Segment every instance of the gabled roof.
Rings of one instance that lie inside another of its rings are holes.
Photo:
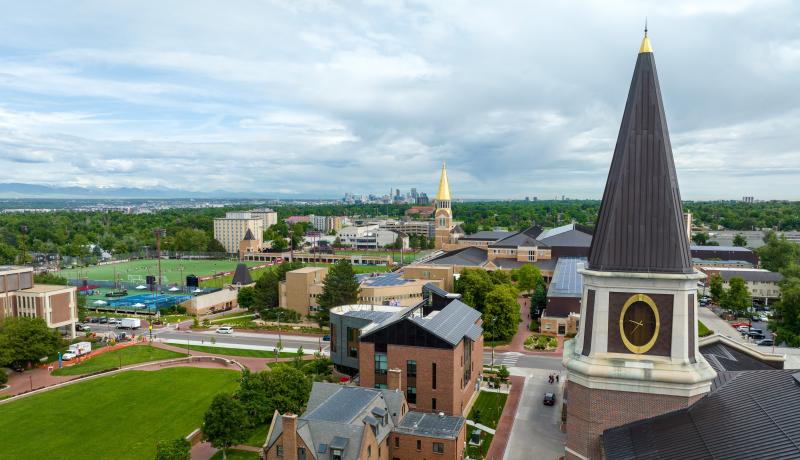
[[[522,246],[532,247],[537,246],[546,246],[536,239],[542,232],[541,227],[534,225],[524,230],[515,233],[507,237],[493,243],[489,245],[490,248],[499,247],[507,247],[516,248]]]
[[[487,261],[488,257],[487,251],[483,249],[475,247],[467,247],[445,253],[427,262],[428,264],[443,265],[479,266],[483,264]]]
[[[441,438],[453,439],[457,438],[465,422],[465,418],[460,416],[441,416],[437,414],[416,412],[409,412],[395,429],[396,432],[422,436]]]
[[[740,269],[734,268],[720,268],[718,272],[723,281],[727,282],[736,277],[744,279],[745,281],[754,282],[768,282],[775,283],[780,282],[784,278],[782,274],[778,272],[772,272],[767,270],[761,269],[744,268]]]
[[[719,373],[735,371],[783,369],[786,356],[766,352],[738,342],[726,336],[716,333],[709,336],[700,338],[698,343],[700,352],[712,368]]]
[[[256,240],[250,228],[248,227],[245,234],[244,239],[244,240],[249,241]]]
[[[605,458],[609,460],[680,459],[743,459],[748,458],[797,459],[800,451],[800,383],[795,376],[798,370],[757,370],[727,373],[718,386],[706,396],[688,408],[606,430],[602,435]],[[756,449],[751,433],[755,433],[760,441]]]
[[[588,228],[574,223],[547,230],[538,235],[537,240],[551,247],[557,246],[580,247],[590,247],[592,239],[592,231]]]
[[[480,319],[481,315],[478,311],[470,307],[459,300],[452,300],[445,308],[440,311],[432,313],[425,317],[415,317],[409,319],[424,329],[449,343],[454,346],[458,344],[473,328]]]
[[[648,273],[652,272],[689,274],[693,272],[689,248],[689,241],[684,223],[679,188],[653,53],[645,51],[638,56],[605,188],[589,257],[589,267],[594,270]]]
[[[512,235],[516,232],[504,231],[480,231],[463,237],[459,239],[466,240],[494,241],[497,241]]]
[[[252,278],[247,267],[244,263],[239,263],[236,268],[234,274],[232,278],[232,284],[237,285],[247,285],[253,283]]]

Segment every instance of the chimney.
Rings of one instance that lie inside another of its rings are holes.
[[[283,460],[297,460],[297,416],[291,413],[282,414],[282,441],[278,442],[283,445]]]
[[[401,385],[401,369],[397,368],[388,369],[387,381],[388,389],[393,390],[398,390],[396,391],[402,390]]]

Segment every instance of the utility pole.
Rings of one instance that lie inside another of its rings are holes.
[[[161,261],[160,244],[161,238],[166,236],[166,229],[160,228],[155,228],[154,233],[156,240],[156,252],[158,272],[158,277],[156,282],[157,292],[161,294],[161,280],[162,282],[161,273]]]

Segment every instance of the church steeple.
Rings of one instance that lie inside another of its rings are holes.
[[[606,271],[676,273],[693,273],[689,243],[684,224],[679,189],[653,53],[646,31],[637,60],[606,185],[589,256],[589,267],[594,270]]]
[[[444,201],[451,201],[450,189],[447,176],[446,165],[447,164],[443,163],[442,167],[440,180],[438,192],[435,200]]]

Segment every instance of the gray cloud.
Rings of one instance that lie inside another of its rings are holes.
[[[751,195],[761,198],[800,198],[800,98],[795,77],[800,69],[799,7],[792,1],[625,2],[600,0],[556,2],[366,2],[359,4],[312,2],[262,2],[223,8],[214,2],[193,2],[192,6],[113,2],[79,10],[58,4],[14,4],[0,21],[0,182],[19,181],[19,161],[40,184],[146,186],[291,193],[301,196],[339,196],[346,191],[383,193],[394,187],[434,190],[441,161],[447,161],[454,194],[462,197],[601,196],[646,15],[649,20],[683,196],[689,199],[728,198]]]

